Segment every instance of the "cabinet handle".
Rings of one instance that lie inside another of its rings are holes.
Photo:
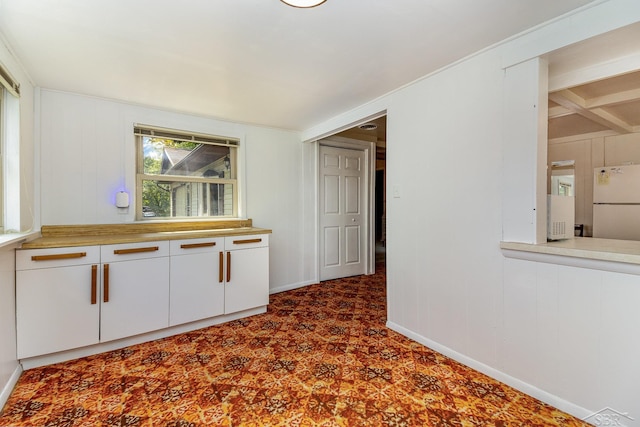
[[[81,258],[86,256],[86,252],[78,252],[74,253],[57,254],[47,255],[40,255],[31,257],[32,261],[38,261],[57,260],[66,259]]]
[[[104,264],[103,267],[103,302],[108,304],[109,300],[109,264]]]
[[[256,238],[256,239],[233,240],[233,244],[245,244],[258,243],[262,242],[262,239],[260,238]]]
[[[226,280],[228,284],[231,280],[231,252],[227,252],[227,266],[226,264],[227,270],[227,276]]]
[[[97,265],[92,265],[91,268],[91,304],[94,305],[97,303]]]
[[[151,252],[158,251],[160,247],[156,246],[152,246],[154,247],[146,247],[127,249],[120,249],[114,250],[114,254],[119,255],[131,254],[147,252]]]
[[[219,283],[222,283],[224,279],[224,259],[223,261],[224,255],[222,251],[220,252],[219,253]]]
[[[181,244],[180,247],[182,249],[189,249],[207,247],[212,247],[216,245],[216,242],[205,242],[205,243],[185,244]]]

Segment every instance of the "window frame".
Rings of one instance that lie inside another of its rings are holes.
[[[5,222],[6,218],[5,205],[5,181],[6,183],[5,174],[5,154],[6,150],[5,121],[5,98],[7,91],[4,87],[0,86],[0,234],[5,234]]]
[[[191,219],[205,220],[226,219],[233,219],[239,217],[240,192],[238,174],[240,142],[238,138],[220,136],[158,127],[154,126],[134,124],[134,133],[136,156],[135,219],[139,221],[159,220],[168,221]],[[218,184],[227,184],[232,186],[232,213],[228,215],[183,215],[156,217],[144,217],[143,212],[143,181],[183,183],[193,183],[205,185]],[[145,137],[221,146],[229,148],[230,172],[230,177],[215,177],[149,174],[144,172],[144,154],[143,145]]]

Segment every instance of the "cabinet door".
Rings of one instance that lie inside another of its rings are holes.
[[[221,280],[219,255],[221,251],[217,251],[171,256],[170,273],[170,326],[224,314],[224,284]]]
[[[169,257],[159,257],[157,258],[139,259],[102,264],[103,284],[103,291],[101,309],[100,341],[104,342],[168,327],[169,309]],[[108,279],[105,278],[105,268],[107,271]]]
[[[16,271],[17,355],[19,359],[90,345],[99,342],[99,319],[100,313],[98,264],[92,265],[83,265]],[[95,303],[92,303],[92,288],[95,293]]]
[[[225,255],[225,261],[227,269],[226,274],[227,282],[225,286],[225,313],[231,313],[261,306],[267,305],[269,300],[269,247],[264,247],[227,251]]]

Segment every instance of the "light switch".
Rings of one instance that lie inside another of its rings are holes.
[[[400,198],[400,190],[398,185],[394,185],[392,188],[393,197],[396,198]]]

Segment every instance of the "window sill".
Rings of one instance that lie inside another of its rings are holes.
[[[538,244],[532,244],[516,242],[501,242],[500,247],[505,257],[510,258],[564,265],[600,270],[633,274],[640,275],[640,241],[619,240],[584,237],[577,237],[572,239]]]
[[[17,245],[36,238],[41,236],[39,231],[28,231],[28,232],[1,234],[0,235],[0,248],[1,248],[13,245]]]

